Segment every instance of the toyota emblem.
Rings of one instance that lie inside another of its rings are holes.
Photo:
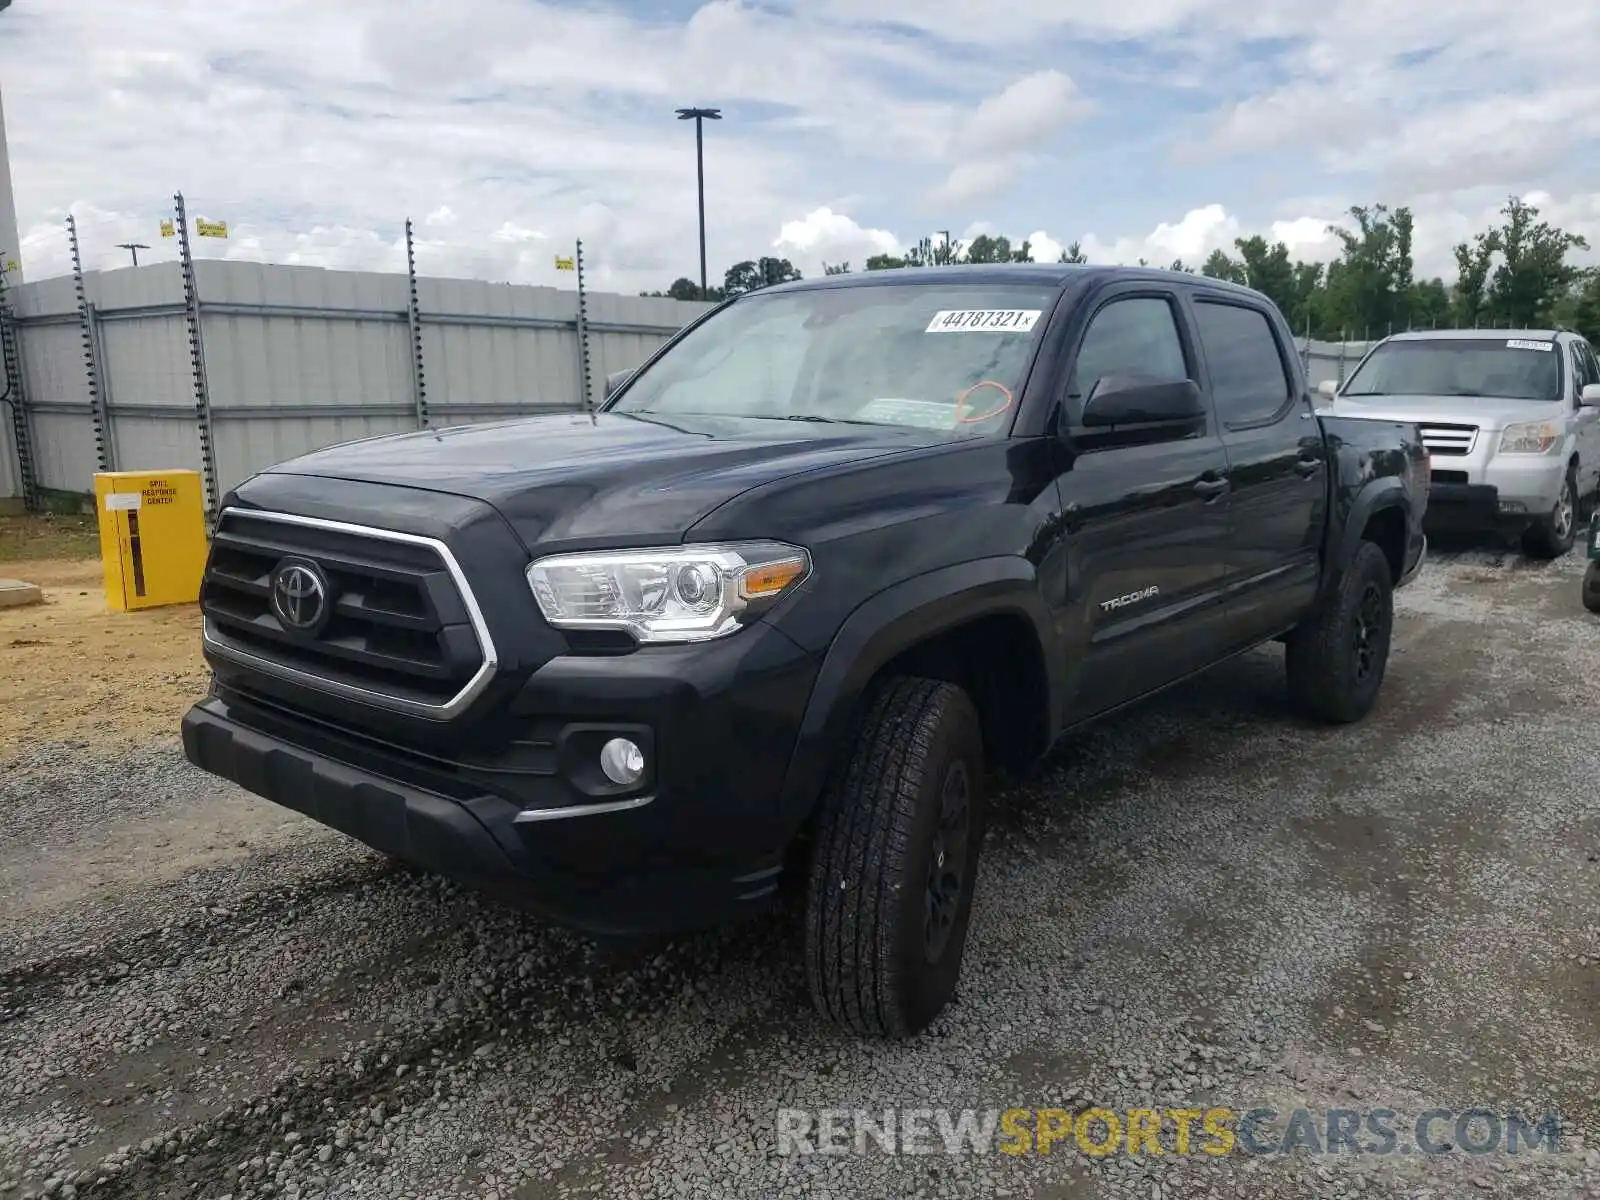
[[[313,562],[287,559],[278,564],[271,577],[271,608],[285,629],[296,633],[313,634],[323,626],[331,612],[329,589],[321,570]]]

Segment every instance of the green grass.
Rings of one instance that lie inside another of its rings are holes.
[[[73,559],[94,558],[99,556],[98,526],[95,515],[45,513],[11,517],[0,516],[0,563],[37,559]]]

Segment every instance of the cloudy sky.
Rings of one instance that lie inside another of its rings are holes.
[[[1535,196],[1547,215],[1600,245],[1600,3],[1548,0],[1531,13],[1506,0],[1403,5],[1387,0],[1017,0],[647,0],[643,2],[504,0],[15,0],[0,17],[0,76],[27,276],[65,270],[64,215],[76,214],[90,268],[126,261],[117,241],[149,241],[153,259],[172,256],[157,227],[181,188],[193,215],[229,221],[229,241],[196,243],[205,254],[403,270],[403,220],[416,219],[422,271],[563,285],[551,259],[582,236],[595,287],[637,292],[697,272],[693,128],[673,119],[677,105],[721,105],[726,119],[706,129],[707,208],[712,276],[734,261],[777,252],[813,274],[823,261],[855,261],[941,231],[1031,236],[1042,257],[1076,238],[1096,261],[1197,261],[1241,234],[1260,231],[1309,258],[1330,254],[1325,228],[1352,203],[1410,204],[1418,219],[1418,273],[1450,273],[1450,245],[1483,224],[1509,193]]]

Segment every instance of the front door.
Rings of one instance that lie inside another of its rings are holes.
[[[1088,322],[1067,375],[1061,409],[1073,445],[1058,483],[1068,550],[1069,675],[1079,682],[1068,720],[1085,719],[1179,678],[1211,660],[1209,623],[1216,619],[1229,537],[1227,459],[1213,420],[1196,436],[1138,444],[1086,437],[1074,429],[1085,398],[1101,376],[1135,372],[1161,382],[1196,377],[1194,352],[1184,331],[1175,295],[1168,289],[1134,285],[1109,295]]]
[[[1573,381],[1572,400],[1575,410],[1576,441],[1579,458],[1579,491],[1586,495],[1592,492],[1600,481],[1600,409],[1582,406],[1579,401],[1583,387],[1589,384],[1600,384],[1600,363],[1585,340],[1575,339],[1569,345],[1570,373]]]

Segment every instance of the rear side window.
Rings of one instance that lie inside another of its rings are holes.
[[[1209,370],[1214,403],[1219,420],[1226,425],[1242,425],[1268,420],[1281,412],[1292,395],[1292,384],[1280,353],[1278,341],[1266,315],[1259,310],[1231,304],[1197,300],[1195,307],[1199,335]]]

